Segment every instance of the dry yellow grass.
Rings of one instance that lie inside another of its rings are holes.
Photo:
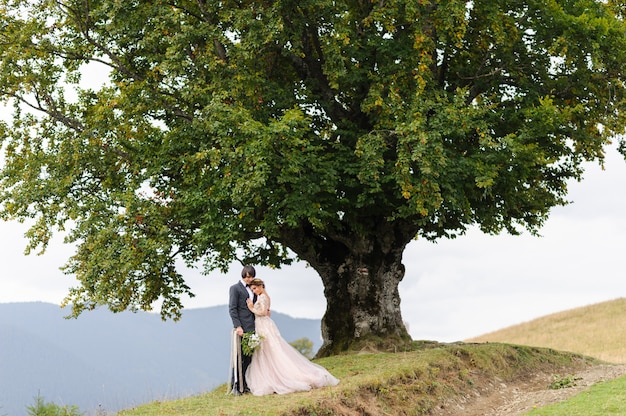
[[[626,298],[621,298],[613,300],[573,309],[549,315],[524,323],[506,328],[466,340],[468,342],[497,342],[551,348],[562,351],[568,351],[582,354],[613,363],[626,363],[626,311]]]

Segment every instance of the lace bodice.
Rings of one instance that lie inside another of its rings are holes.
[[[270,308],[270,301],[269,297],[265,294],[261,294],[257,299],[256,303],[254,304],[253,311],[256,316],[266,316]]]

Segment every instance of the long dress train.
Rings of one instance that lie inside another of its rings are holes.
[[[254,306],[256,332],[262,336],[259,348],[254,352],[251,363],[246,373],[246,380],[253,395],[260,396],[274,393],[282,394],[300,391],[307,391],[313,388],[338,385],[339,380],[333,376],[323,367],[311,361],[283,339],[277,327],[273,321],[267,314],[270,304],[270,300],[266,294],[261,294]]]

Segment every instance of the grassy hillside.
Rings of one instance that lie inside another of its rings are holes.
[[[552,348],[557,350],[574,352],[591,356],[613,363],[626,363],[626,345],[624,341],[626,337],[626,298],[620,298],[614,300],[556,313],[467,340],[469,342],[499,342]]]
[[[414,342],[412,350],[404,352],[356,354],[331,357],[317,361],[341,380],[339,386],[300,393],[259,397],[247,395],[240,397],[229,396],[225,385],[209,393],[175,401],[156,402],[121,412],[118,416],[265,415],[303,416],[308,415],[326,416],[337,415],[416,415],[444,414],[457,403],[462,403],[478,395],[486,395],[500,383],[529,380],[540,374],[560,377],[600,363],[598,359],[615,363],[626,363],[626,345],[622,344],[626,336],[626,298],[561,312],[475,338],[465,343],[443,344],[432,342]]]
[[[563,353],[548,349],[500,344],[440,344],[432,342],[415,342],[413,351],[394,353],[376,353],[345,355],[326,358],[317,361],[342,381],[338,386],[299,393],[258,397],[247,395],[240,397],[227,395],[225,385],[209,393],[175,401],[157,402],[119,413],[120,416],[255,415],[327,415],[422,415],[431,414],[475,394],[479,391],[484,394],[486,388],[493,388],[492,380],[498,379],[504,382],[528,378],[539,373],[556,374],[568,374],[585,367],[595,364],[595,360],[577,354]]]

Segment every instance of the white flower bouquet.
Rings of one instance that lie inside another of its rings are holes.
[[[264,338],[255,332],[247,332],[243,334],[241,342],[242,344],[242,348],[243,354],[249,356],[253,355],[254,351],[259,348],[261,340]]]

